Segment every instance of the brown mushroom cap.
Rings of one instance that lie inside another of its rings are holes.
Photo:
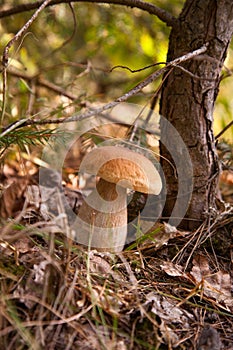
[[[81,164],[80,171],[83,172],[98,176],[109,182],[118,184],[125,188],[130,188],[136,191],[145,193],[158,195],[161,191],[162,185],[161,177],[151,161],[143,155],[120,146],[105,146],[99,147],[87,154]]]

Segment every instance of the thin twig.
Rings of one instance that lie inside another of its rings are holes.
[[[46,124],[52,124],[50,123],[59,124],[65,122],[71,122],[83,120],[95,115],[99,115],[108,110],[115,107],[118,104],[126,101],[130,98],[138,93],[145,87],[150,84],[163,74],[169,69],[177,66],[181,63],[191,59],[204,52],[207,50],[207,43],[200,48],[194,51],[188,53],[170,62],[168,62],[166,66],[148,76],[147,78],[138,84],[132,89],[123,95],[117,98],[116,100],[106,104],[102,107],[90,110],[85,113],[77,115],[72,116],[68,118],[52,119],[42,120],[44,121],[38,120],[31,120],[25,121],[24,125],[39,124],[41,125]]]
[[[95,109],[90,109],[85,113],[81,114],[72,116],[67,118],[51,119],[41,120],[29,119],[24,119],[17,122],[17,125],[14,123],[11,127],[6,129],[0,136],[1,137],[12,130],[12,128],[14,129],[31,125],[61,124],[66,123],[83,120],[95,115],[100,115],[104,112],[114,107],[118,104],[126,101],[130,98],[138,93],[142,89],[154,81],[160,76],[166,72],[171,68],[176,67],[181,63],[195,57],[201,53],[207,51],[207,45],[203,45],[202,47],[194,51],[177,58],[170,62],[168,62],[166,66],[148,76],[148,77],[137,85],[132,89],[125,94],[116,99],[116,100],[106,104],[99,108]]]
[[[79,98],[73,94],[65,89],[53,83],[37,74],[38,75],[31,76],[23,72],[18,72],[11,69],[9,69],[7,73],[12,76],[23,79],[30,83],[36,83],[37,86],[41,86],[46,88],[47,89],[64,96],[68,98],[73,101],[75,101]],[[78,75],[75,77],[79,78],[85,74],[89,73],[90,68],[87,64],[87,68],[82,72]],[[79,104],[79,105],[83,106],[83,103]]]
[[[32,16],[26,23],[14,36],[8,43],[5,47],[3,53],[2,63],[5,68],[7,67],[8,63],[9,51],[11,47],[26,31],[29,27],[34,21],[38,16],[39,14],[52,0],[44,0],[46,1],[42,1],[40,6],[35,12]]]
[[[172,71],[172,69],[169,71],[164,75],[162,80],[159,86],[155,92],[152,98],[149,111],[147,116],[145,120],[145,125],[149,125],[148,124],[153,114],[159,96],[164,82]],[[161,154],[160,157],[162,157]]]
[[[2,126],[5,113],[6,105],[6,99],[7,83],[7,73],[5,67],[2,72],[2,84],[3,88],[2,97],[2,102],[1,119],[0,117],[1,122],[1,126]]]
[[[1,115],[1,124],[2,124],[4,116],[6,103],[7,81],[7,74],[6,74],[9,58],[9,51],[13,44],[20,39],[30,26],[35,20],[38,17],[39,13],[53,0],[46,0],[42,2],[40,6],[26,23],[14,36],[7,44],[4,49],[2,58],[3,72],[3,104]]]
[[[74,24],[73,31],[68,39],[67,39],[58,47],[50,53],[48,54],[51,55],[57,52],[63,48],[70,43],[73,39],[76,33],[77,29],[77,22],[74,9],[73,8],[71,3],[67,4],[69,5],[71,12],[73,20],[73,26]]]
[[[136,69],[134,70],[130,68],[127,66],[121,65],[117,65],[111,68],[110,71],[111,72],[116,69],[118,68],[125,69],[131,72],[131,73],[135,73],[140,72],[147,69],[151,68],[155,66],[162,65],[166,65],[166,62],[156,62],[158,63],[154,63],[150,65],[146,66],[142,68]]]
[[[178,20],[168,12],[151,3],[146,2],[141,0],[72,0],[74,1],[68,0],[53,0],[45,6],[50,6],[63,3],[80,2],[98,3],[102,3],[120,5],[132,8],[137,8],[147,12],[150,14],[155,15],[162,21],[169,26],[174,26]],[[0,18],[4,18],[7,17],[24,12],[33,10],[40,7],[43,1],[39,0],[31,3],[18,5],[8,9],[9,10],[4,10],[0,12]]]
[[[231,122],[224,127],[222,131],[218,133],[215,137],[216,141],[221,135],[222,137],[223,133],[225,133],[233,124],[233,119]]]
[[[38,85],[42,86],[50,90],[66,97],[73,101],[76,100],[77,100],[77,96],[76,96],[62,88],[51,82],[43,78],[38,78]]]
[[[156,66],[161,65],[165,65],[168,63],[164,62],[159,62],[137,69],[133,70],[127,66],[121,65],[117,65],[111,68],[110,71],[111,72],[116,69],[118,68],[125,69],[131,72],[131,73],[135,73],[140,72],[153,67]],[[177,68],[183,71],[193,78],[197,80],[215,81],[217,79],[213,78],[208,78],[200,77],[192,73],[188,70],[181,66],[177,66]]]

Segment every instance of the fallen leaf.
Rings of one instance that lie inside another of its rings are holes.
[[[185,273],[183,271],[183,267],[179,265],[173,264],[173,263],[169,261],[165,261],[164,263],[160,265],[161,269],[167,273],[168,275],[173,276],[187,277]]]
[[[158,295],[153,292],[150,292],[146,297],[147,302],[143,305],[148,305],[148,302],[152,304],[151,312],[158,316],[162,319],[176,324],[179,323],[183,325],[183,327],[188,327],[190,322],[188,321],[193,320],[193,315],[177,306],[177,301],[167,297],[166,298],[160,295]]]
[[[231,288],[232,284],[230,275],[226,271],[220,270],[216,273],[212,273],[209,264],[208,260],[205,256],[201,255],[197,255],[193,260],[193,267],[190,273],[194,278],[197,283],[203,282],[203,291],[206,296],[215,299],[219,303],[221,303],[228,307],[233,307],[233,299],[231,293]]]
[[[19,211],[21,211],[23,207],[25,201],[25,197],[24,194],[27,187],[29,181],[28,178],[19,178],[12,183],[4,190],[0,199],[0,216],[3,218],[15,217]]]

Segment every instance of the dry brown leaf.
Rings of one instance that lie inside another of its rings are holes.
[[[140,237],[138,245],[140,248],[140,250],[151,250],[149,249],[157,250],[163,246],[168,244],[169,240],[173,238],[181,235],[179,231],[174,227],[166,223],[155,223],[146,233],[146,234],[142,236],[142,240],[140,243]]]
[[[175,276],[186,277],[187,279],[187,274],[183,272],[183,267],[179,265],[173,263],[169,261],[165,261],[164,263],[160,265],[161,269],[167,273],[169,275],[174,277]]]
[[[171,262],[165,262],[160,265],[161,269],[169,275],[173,277],[180,277],[192,282],[197,285],[201,284],[203,288],[203,292],[205,296],[215,299],[219,303],[225,305],[226,307],[233,308],[233,299],[231,293],[232,283],[230,275],[226,272],[220,269],[217,273],[212,273],[210,269],[208,260],[205,256],[201,255],[197,255],[193,261],[193,267],[190,273],[184,272],[182,266],[174,264]]]
[[[32,241],[26,236],[24,237],[20,237],[20,239],[15,242],[14,241],[14,246],[17,250],[19,253],[23,253],[23,254],[27,252],[31,251],[32,245]]]
[[[193,315],[177,306],[177,301],[172,299],[168,297],[164,297],[153,292],[151,292],[146,296],[147,302],[143,305],[147,305],[148,303],[152,303],[152,307],[151,312],[157,315],[162,319],[165,321],[169,321],[171,323],[179,323],[183,325],[184,327],[188,327],[189,321],[193,319]]]
[[[189,272],[184,272],[184,268],[181,265],[175,264],[169,261],[167,261],[160,265],[160,266],[162,270],[166,272],[169,276],[176,277],[180,277],[193,283],[194,281],[194,279],[192,275],[191,276]]]
[[[4,190],[0,199],[0,216],[3,218],[7,218],[16,216],[17,213],[22,210],[25,201],[25,197],[24,194],[26,189],[29,182],[28,178],[21,178],[17,179]]]
[[[197,255],[193,260],[193,267],[190,273],[194,278],[197,283],[203,282],[203,291],[206,296],[215,299],[218,303],[222,303],[227,307],[233,307],[233,299],[231,293],[232,283],[230,275],[226,271],[220,270],[216,273],[212,273],[209,264],[208,260],[205,256],[201,255]]]
[[[93,250],[89,252],[90,266],[90,271],[93,273],[100,274],[105,277],[112,276],[113,279],[119,282],[125,282],[124,277],[119,271],[114,271],[112,268],[112,264],[111,264],[106,260],[108,256],[107,255],[106,253],[101,256],[101,251],[100,253],[94,250]]]
[[[49,169],[40,169],[40,181],[38,178],[38,173],[34,182],[27,187],[25,194],[26,199],[30,206],[38,212],[44,220],[48,220],[52,217],[59,215],[60,202],[65,205],[63,209],[67,209],[66,214],[73,210],[76,214],[83,201],[83,197],[80,192],[73,189],[62,186],[62,182],[61,175],[56,171]]]
[[[96,286],[96,287],[92,289],[92,294],[91,296],[93,301],[102,308],[112,314],[119,317],[120,315],[120,311],[124,302],[115,292],[110,289],[109,288],[108,293],[103,293],[103,288],[101,287]]]

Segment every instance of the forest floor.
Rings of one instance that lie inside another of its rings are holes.
[[[203,350],[233,350],[233,269],[233,173],[225,171],[221,181],[221,191],[226,203],[220,203],[219,210],[210,210],[205,221],[195,232],[181,231],[161,221],[154,226],[146,237],[126,246],[123,252],[116,254],[101,252],[84,247],[68,238],[69,226],[65,217],[60,214],[60,220],[46,220],[43,209],[39,204],[36,175],[30,176],[19,176],[17,167],[8,164],[1,173],[2,193],[0,209],[1,216],[0,257],[0,349],[14,350],[25,349],[67,350],[71,349],[94,350],[196,349]],[[66,186],[66,195],[69,201],[79,205],[81,200],[78,192]],[[27,197],[29,192],[33,195],[33,201]]]

